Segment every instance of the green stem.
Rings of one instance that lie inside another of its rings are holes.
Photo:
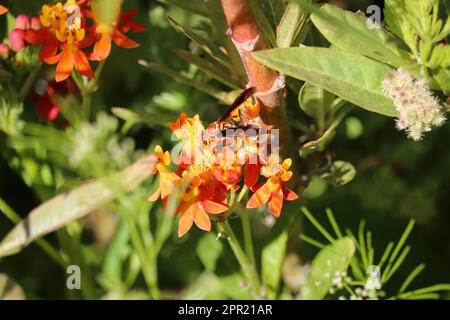
[[[252,264],[255,264],[254,247],[253,249],[252,234],[251,228],[250,217],[249,212],[243,212],[241,215],[244,240],[244,245],[246,254]]]
[[[45,253],[63,268],[67,268],[69,264],[53,246],[44,239],[37,239],[35,242]],[[0,197],[0,211],[2,211],[9,220],[15,224],[19,223],[21,219],[19,215],[2,199]]]
[[[128,213],[124,216],[130,232],[131,240],[132,244],[136,251],[138,255],[141,265],[141,269],[144,276],[144,280],[149,288],[149,292],[152,298],[156,300],[160,298],[160,294],[157,282],[157,277],[155,272],[156,268],[156,264],[155,261],[149,261],[145,251],[145,247],[133,220]],[[152,268],[147,268],[150,266]]]
[[[33,69],[29,74],[22,87],[19,92],[18,99],[18,101],[23,101],[30,90],[35,80],[39,73],[40,69],[40,66],[39,68]]]
[[[221,226],[223,227],[223,231],[226,233],[228,241],[232,250],[242,269],[251,287],[252,293],[255,299],[261,298],[261,286],[259,276],[256,269],[254,264],[249,260],[245,254],[228,221],[225,221]]]
[[[84,93],[82,93],[82,111],[84,115],[84,118],[88,123],[90,119],[91,107],[92,98],[90,93],[86,92]]]

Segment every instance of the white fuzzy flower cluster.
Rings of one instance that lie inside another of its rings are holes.
[[[416,141],[421,140],[424,133],[430,131],[433,126],[440,126],[444,123],[446,119],[444,115],[439,101],[432,93],[428,87],[426,80],[421,80],[413,78],[408,72],[402,69],[398,69],[397,71],[388,73],[382,84],[384,94],[392,100],[399,114],[396,124],[398,129],[406,131],[409,137]]]
[[[130,163],[130,155],[132,155],[134,150],[134,143],[132,139],[124,139],[120,142],[117,133],[119,123],[117,119],[102,112],[97,115],[96,123],[86,123],[77,128],[73,134],[73,144],[68,151],[68,154],[71,165],[78,168],[86,165],[87,167],[95,166],[95,162],[99,165],[104,165],[108,164],[113,169],[122,168]]]

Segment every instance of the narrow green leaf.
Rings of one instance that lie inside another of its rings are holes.
[[[199,14],[197,15],[207,16],[206,8],[205,8],[203,0],[188,0],[190,1],[182,0],[159,0],[160,2],[170,4],[181,8],[192,13]]]
[[[175,71],[153,63],[142,60],[138,62],[143,66],[151,70],[159,72],[177,80],[200,91],[205,93],[217,99],[217,100],[221,100],[226,97],[226,92],[220,90],[202,82],[189,78]]]
[[[326,212],[327,216],[330,223],[337,237],[338,238],[342,238],[343,236],[338,224],[335,219],[334,215],[331,209],[327,207]]]
[[[303,234],[301,236],[300,234],[300,239],[311,245],[312,245],[320,249],[321,249],[326,246],[324,244],[309,237]]]
[[[383,278],[385,278],[390,271],[390,270],[396,259],[406,241],[414,226],[415,222],[414,220],[411,220],[407,226],[401,237],[388,261],[388,263],[383,273]]]
[[[0,243],[0,257],[10,255],[15,253],[28,244],[36,239],[60,228],[88,214],[94,210],[106,204],[122,193],[134,190],[139,184],[151,174],[155,163],[155,158],[152,156],[147,156],[140,159],[130,166],[122,171],[112,176],[85,184],[69,192],[61,194],[42,204],[30,212],[29,216],[14,227]]]
[[[308,300],[318,300],[324,298],[327,294],[329,290],[333,285],[333,279],[337,272],[344,272],[346,271],[355,252],[355,247],[353,241],[348,237],[344,237],[323,248],[314,259],[312,263],[310,274],[308,281],[301,289],[301,298]]]
[[[410,250],[410,248],[408,245],[402,252],[396,261],[393,265],[392,268],[389,269],[389,273],[383,273],[381,280],[381,281],[383,284],[389,281],[390,279],[395,273],[399,268],[405,259],[408,254]]]
[[[330,243],[334,242],[335,240],[326,230],[313,216],[310,212],[306,207],[302,207],[302,209],[301,209],[307,218],[316,228]]]
[[[402,285],[399,291],[399,294],[403,293],[408,287],[411,283],[425,268],[425,264],[421,263],[423,264],[419,264],[410,274],[406,279]]]
[[[290,76],[319,86],[367,110],[389,116],[396,116],[397,112],[391,100],[384,96],[381,89],[382,82],[388,72],[394,70],[386,65],[365,57],[342,51],[338,49],[310,47],[303,47],[301,48],[280,48],[256,52],[252,55],[262,63],[273,69]]]
[[[441,291],[450,291],[450,284],[439,284],[435,285],[419,289],[400,294],[393,298],[404,299],[409,299],[415,296],[426,294],[433,293]]]
[[[208,39],[204,38],[196,33],[189,30],[173,19],[170,16],[169,19],[178,30],[184,34],[202,49],[206,53],[221,63],[230,70],[232,70],[231,66],[228,56],[220,50],[217,45],[216,45]]]
[[[196,66],[204,73],[220,82],[233,89],[237,89],[242,86],[238,80],[231,77],[227,69],[219,64],[209,61],[187,51],[179,49],[175,49],[174,51],[176,55],[187,62]]]
[[[266,286],[266,290],[268,299],[276,299],[279,286],[284,259],[286,252],[286,247],[288,238],[288,234],[287,229],[279,234],[266,245],[264,247],[262,251],[262,279]]]
[[[263,36],[267,43],[269,43],[271,47],[276,47],[277,44],[275,34],[270,22],[268,20],[264,13],[264,12],[261,8],[258,0],[250,0],[249,2],[251,10],[256,20],[260,30]]]
[[[154,114],[146,112],[141,111],[137,111],[125,108],[114,107],[110,110],[115,116],[123,120],[128,121],[135,123],[143,123],[151,125],[155,125],[166,126],[169,121],[173,121],[176,117],[176,113],[171,113],[166,111],[165,113],[154,113]]]
[[[381,270],[384,265],[384,264],[387,260],[394,246],[394,243],[392,242],[390,242],[386,248],[381,258],[379,264],[378,262],[378,266]]]

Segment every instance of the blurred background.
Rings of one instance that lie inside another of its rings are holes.
[[[450,150],[447,146],[450,139],[450,125],[446,125],[427,134],[423,141],[413,142],[395,128],[393,120],[357,108],[341,125],[329,148],[339,159],[352,163],[358,171],[355,180],[341,188],[332,188],[318,178],[314,180],[302,198],[305,203],[318,220],[326,224],[325,208],[331,208],[341,226],[355,230],[362,218],[374,235],[374,245],[379,254],[390,240],[397,240],[410,219],[416,220],[416,226],[408,242],[413,247],[401,270],[392,283],[397,286],[419,262],[426,262],[427,268],[415,282],[418,288],[438,282],[450,282],[450,195]],[[106,64],[99,91],[94,96],[94,109],[110,112],[111,107],[121,107],[150,115],[163,113],[174,120],[183,111],[189,114],[200,113],[205,120],[215,119],[223,108],[216,100],[169,77],[146,69],[138,64],[139,59],[147,60],[201,79],[206,77],[173,54],[173,49],[198,50],[184,35],[171,25],[167,16],[200,32],[207,31],[208,26],[200,15],[194,15],[162,1],[126,0],[123,7],[140,9],[136,20],[147,26],[148,32],[132,34],[133,39],[142,44],[139,48],[132,50],[114,50]],[[0,260],[0,272],[10,275],[25,291],[27,298],[68,298],[64,284],[67,274],[35,245],[30,245],[19,254]],[[179,291],[189,285],[203,270],[202,261],[193,253],[203,233],[193,229],[186,238],[177,239],[174,232],[162,251],[158,265],[160,288],[168,290]],[[0,196],[23,217],[41,201],[2,156],[0,160]],[[127,137],[133,139],[137,149],[146,151],[149,145],[159,143],[170,145],[170,133],[165,124],[157,122],[153,125],[134,125],[127,133]],[[45,1],[14,0],[8,3],[13,14],[26,12],[33,16]],[[380,5],[382,1],[343,0],[333,2],[355,11],[376,3]],[[302,252],[303,260],[311,260],[318,251],[314,248],[294,241],[289,250]],[[114,225],[108,217],[98,215],[98,223],[107,243]],[[86,243],[95,248],[93,252],[105,250],[100,238],[87,231],[83,236]],[[0,214],[0,238],[4,237],[14,224]],[[38,119],[37,109],[29,98],[25,104],[25,116]],[[287,106],[289,114],[299,113],[297,96],[290,94]],[[294,215],[301,219],[298,203],[290,206],[283,216]],[[317,231],[306,222],[301,229],[308,235],[319,238]],[[219,263],[225,271],[229,254],[227,247]],[[56,237],[50,234],[47,240],[56,244]],[[290,223],[287,217],[278,223]]]

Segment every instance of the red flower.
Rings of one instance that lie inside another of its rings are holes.
[[[140,44],[128,38],[124,33],[129,31],[142,32],[148,30],[133,20],[132,17],[137,14],[137,10],[122,13],[119,20],[110,25],[101,22],[97,10],[96,5],[92,2],[92,14],[95,24],[93,27],[97,36],[96,42],[94,46],[94,50],[92,54],[92,60],[103,61],[110,55],[112,44],[113,41],[119,47],[127,49],[138,47]]]
[[[59,116],[60,108],[56,100],[57,96],[64,96],[68,94],[76,91],[76,86],[74,82],[70,80],[67,80],[63,82],[59,82],[53,81],[48,83],[44,80],[37,80],[34,91],[31,93],[31,97],[34,103],[35,103],[42,118],[49,121],[54,121]]]

